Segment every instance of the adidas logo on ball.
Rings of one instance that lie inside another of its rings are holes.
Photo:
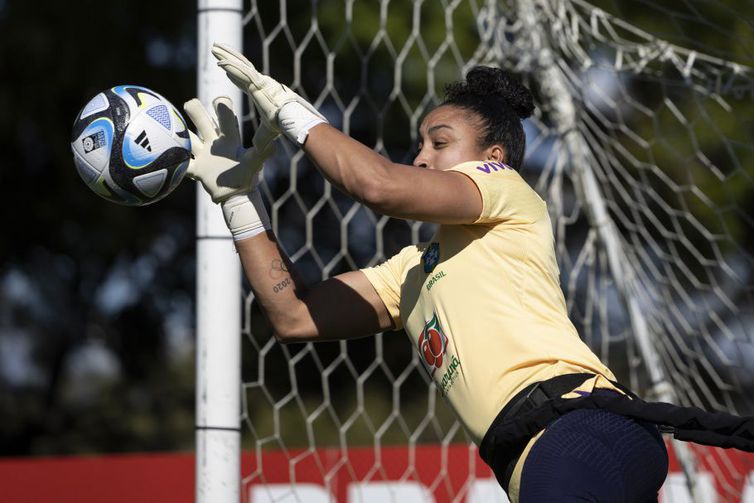
[[[143,131],[139,134],[135,140],[135,142],[148,151],[151,152],[151,148],[149,144],[149,140],[146,134],[146,131],[142,130]]]

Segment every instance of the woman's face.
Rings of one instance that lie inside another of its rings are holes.
[[[424,118],[420,127],[419,151],[413,163],[414,166],[439,170],[446,170],[462,162],[473,161],[493,160],[503,161],[503,152],[501,147],[496,145],[485,149],[479,147],[478,137],[481,120],[474,113],[452,105],[444,105],[435,109]]]

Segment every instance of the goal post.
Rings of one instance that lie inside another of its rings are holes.
[[[220,209],[197,183],[197,280],[196,287],[197,317],[195,418],[196,466],[196,499],[197,503],[224,502],[238,502],[240,498],[240,373],[241,267]],[[210,50],[212,43],[216,41],[239,47],[242,40],[242,0],[198,0],[197,96],[208,110],[212,110],[212,100],[219,95],[232,97],[236,113],[240,118],[243,100],[242,94],[216,65]]]
[[[442,99],[443,87],[477,64],[500,66],[517,75],[534,92],[537,110],[524,124],[528,146],[521,174],[548,203],[568,312],[583,339],[623,382],[643,397],[745,414],[754,413],[754,225],[750,201],[754,199],[754,71],[717,47],[714,56],[701,51],[702,41],[674,35],[671,42],[621,18],[584,0],[311,1],[199,0],[199,94],[205,105],[214,95],[231,93],[238,107],[243,99],[210,60],[209,45],[216,39],[241,48],[258,66],[310,100],[335,126],[397,162],[411,162],[421,118]],[[228,300],[197,299],[199,360],[224,354],[227,374],[213,381],[198,359],[197,418],[197,446],[207,445],[212,434],[223,449],[216,468],[238,476],[238,423],[246,456],[240,479],[212,479],[214,470],[197,461],[197,498],[213,485],[235,484],[243,501],[486,501],[502,493],[401,332],[344,342],[279,345],[272,337],[251,291],[239,291],[240,269],[219,213],[201,193],[197,198],[218,227],[198,225],[198,249],[217,245],[222,255],[199,263],[198,284],[216,284]],[[262,172],[261,188],[278,239],[307,282],[381,262],[406,245],[428,240],[437,226],[379,216],[330,187],[301,152],[284,138]],[[721,502],[741,500],[754,459],[733,451],[670,443],[673,470],[664,493],[704,501],[713,490]],[[697,0],[673,7],[648,0],[673,21],[714,25],[698,11],[674,12]],[[231,392],[242,401],[215,409],[206,398]],[[223,323],[232,318],[233,334],[217,335],[221,304],[228,308]],[[246,126],[255,129],[259,119],[247,101]]]

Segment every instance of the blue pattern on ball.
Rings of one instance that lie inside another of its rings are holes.
[[[104,110],[108,107],[108,103],[106,98],[104,94],[100,93],[91,100],[84,108],[79,115],[84,118],[92,113]]]
[[[164,105],[158,105],[151,108],[145,112],[152,118],[159,123],[168,130],[172,129],[171,128],[171,123],[168,108]]]

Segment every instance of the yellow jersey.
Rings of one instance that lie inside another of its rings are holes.
[[[580,338],[569,318],[559,279],[552,228],[546,204],[516,171],[501,163],[473,161],[450,168],[469,177],[478,187],[484,207],[477,221],[468,225],[441,225],[429,243],[408,246],[380,265],[362,270],[384,303],[397,328],[405,328],[425,367],[454,410],[475,443],[479,443],[493,420],[509,399],[529,384],[566,373],[587,372],[599,374],[600,387],[611,387],[606,379],[616,378]]]

